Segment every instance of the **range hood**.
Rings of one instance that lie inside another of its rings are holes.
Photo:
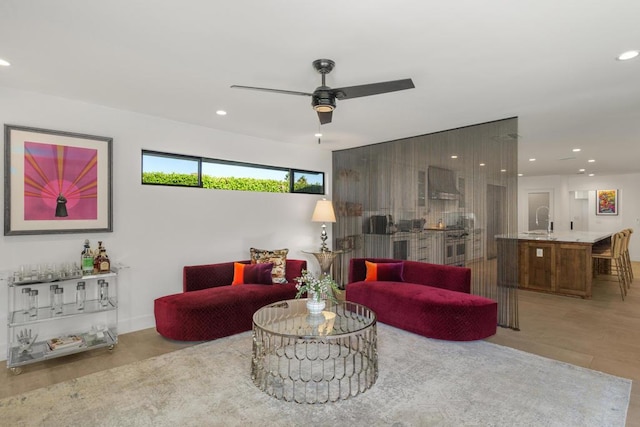
[[[448,200],[459,200],[460,194],[456,186],[455,174],[452,170],[431,166],[428,167],[428,195],[429,199]]]

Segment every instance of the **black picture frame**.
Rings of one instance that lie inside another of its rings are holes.
[[[4,236],[21,235],[101,232],[113,232],[112,205],[112,138],[85,134],[5,124],[5,160],[4,164],[5,190],[4,199],[5,205]]]

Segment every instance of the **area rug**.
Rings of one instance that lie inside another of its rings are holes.
[[[630,380],[556,361],[486,342],[448,342],[429,339],[384,325],[378,324],[379,378],[371,389],[347,400],[321,405],[300,404],[280,401],[261,392],[250,380],[251,332],[239,334],[0,400],[0,418],[2,425],[19,426],[331,426],[339,425],[369,426],[624,426],[631,388]]]

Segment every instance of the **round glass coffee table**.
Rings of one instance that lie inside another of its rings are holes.
[[[378,371],[376,314],[363,305],[350,302],[328,303],[325,309],[320,315],[309,315],[306,306],[306,299],[294,299],[271,304],[261,308],[253,315],[253,350],[251,372],[252,380],[259,389],[278,399],[300,403],[324,403],[347,399],[371,388],[377,379]]]

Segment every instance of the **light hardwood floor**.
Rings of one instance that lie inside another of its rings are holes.
[[[640,342],[640,275],[637,276],[625,301],[621,300],[617,283],[604,280],[606,276],[599,277],[594,283],[593,298],[589,300],[525,291],[519,293],[520,331],[499,328],[496,335],[487,340],[491,342],[630,379],[634,381],[627,418],[627,427],[640,427]],[[0,398],[17,394],[99,371],[123,365],[180,349],[195,344],[167,340],[158,335],[154,328],[120,335],[119,343],[114,351],[96,350],[27,366],[21,375],[13,375],[5,368],[0,383]],[[634,263],[635,271],[640,272],[640,263]]]
[[[519,291],[519,315],[520,331],[499,328],[497,334],[486,340],[491,342],[618,376],[633,379],[633,384],[626,426],[640,427],[640,263],[633,263],[636,278],[623,302],[617,281],[611,281],[611,276],[599,276],[594,282],[592,300],[552,295],[529,291]]]

